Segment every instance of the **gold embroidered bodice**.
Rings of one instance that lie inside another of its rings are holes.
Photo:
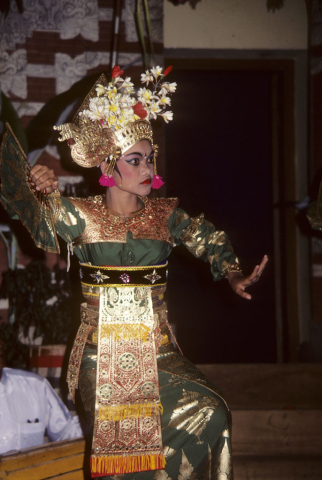
[[[177,198],[155,198],[139,197],[143,203],[143,207],[139,210],[126,217],[120,215],[107,208],[104,202],[104,196],[100,195],[83,199],[84,198],[69,198],[69,200],[74,206],[86,223],[86,227],[80,236],[74,239],[73,245],[78,246],[83,244],[103,242],[116,242],[125,243],[128,231],[132,232],[133,239],[142,239],[157,240],[166,242],[172,246],[174,242],[168,226],[168,220],[178,202]]]

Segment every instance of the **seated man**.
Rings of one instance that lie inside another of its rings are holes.
[[[45,428],[50,441],[55,441],[68,439],[83,436],[78,417],[73,417],[46,379],[34,373],[5,367],[4,343],[0,339],[0,454],[10,451],[41,445],[44,441]]]

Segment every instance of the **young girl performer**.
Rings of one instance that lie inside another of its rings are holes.
[[[84,406],[93,429],[91,464],[92,476],[112,476],[116,479],[173,479],[231,479],[230,411],[222,395],[172,344],[164,299],[168,269],[167,259],[173,247],[182,243],[197,257],[208,262],[215,281],[226,277],[235,292],[247,299],[252,298],[244,289],[258,280],[267,262],[267,256],[248,278],[242,275],[236,257],[225,233],[217,230],[201,216],[193,218],[177,207],[177,198],[147,198],[152,188],[159,188],[163,183],[156,170],[157,147],[154,143],[150,121],[160,115],[168,122],[173,116],[166,108],[171,104],[170,94],[176,90],[176,84],[163,81],[171,69],[153,68],[142,75],[142,82],[147,85],[139,90],[136,99],[130,77],[123,80],[121,67],[113,67],[111,83],[102,75],[87,96],[72,123],[56,127],[61,133],[61,140],[68,140],[74,161],[84,167],[101,167],[100,183],[107,187],[105,195],[87,198],[64,198],[55,190],[43,204],[38,200],[37,190],[55,185],[56,177],[43,167],[35,167],[30,174],[35,187],[20,180],[25,187],[18,190],[12,172],[15,168],[12,157],[24,157],[9,130],[2,148],[1,174],[3,203],[9,211],[18,213],[39,246],[51,251],[58,251],[56,232],[67,242],[69,251],[76,254],[80,262],[80,275],[85,302],[81,306],[81,323],[70,358],[68,380],[71,397],[75,397],[75,389],[79,388]],[[27,220],[23,216],[27,200],[30,196]]]

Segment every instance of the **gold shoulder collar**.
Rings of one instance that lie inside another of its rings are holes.
[[[174,198],[155,198],[139,197],[143,204],[142,208],[128,217],[121,216],[107,207],[104,202],[104,196],[96,196],[85,199],[79,198],[71,198],[69,199],[84,219],[86,223],[86,227],[81,236],[77,237],[74,241],[74,246],[79,246],[86,243],[113,242],[126,243],[127,233],[131,231],[134,239],[147,239],[163,241],[173,246],[173,241],[168,226],[168,220],[174,209],[178,203],[178,199]]]

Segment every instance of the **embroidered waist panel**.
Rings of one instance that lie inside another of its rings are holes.
[[[100,297],[98,336],[98,357],[94,430],[91,463],[92,476],[111,475],[164,468],[165,462],[163,453],[160,416],[162,408],[160,402],[156,356],[156,348],[155,329],[152,304],[151,289],[142,287],[131,287],[123,288],[111,287],[102,289]]]
[[[100,292],[98,338],[98,355],[94,430],[91,461],[92,476],[112,475],[164,468],[165,462],[163,454],[160,413],[162,409],[160,402],[156,356],[156,343],[151,288],[130,286],[128,287],[103,287]]]
[[[68,378],[71,395],[74,396],[83,351],[86,341],[97,343],[97,368],[95,413],[91,463],[92,477],[162,469],[165,465],[162,442],[161,425],[162,406],[160,400],[157,365],[157,352],[159,345],[163,345],[164,341],[159,326],[166,321],[166,312],[163,298],[167,265],[146,267],[132,267],[125,272],[129,277],[129,283],[114,284],[115,279],[109,286],[105,283],[108,279],[100,277],[113,275],[122,276],[124,272],[106,267],[92,267],[86,270],[87,279],[91,284],[83,284],[83,291],[89,303],[83,304],[81,310],[82,322],[74,344],[69,363]],[[146,276],[151,286],[141,286],[141,276]],[[160,280],[164,285],[154,285]]]

